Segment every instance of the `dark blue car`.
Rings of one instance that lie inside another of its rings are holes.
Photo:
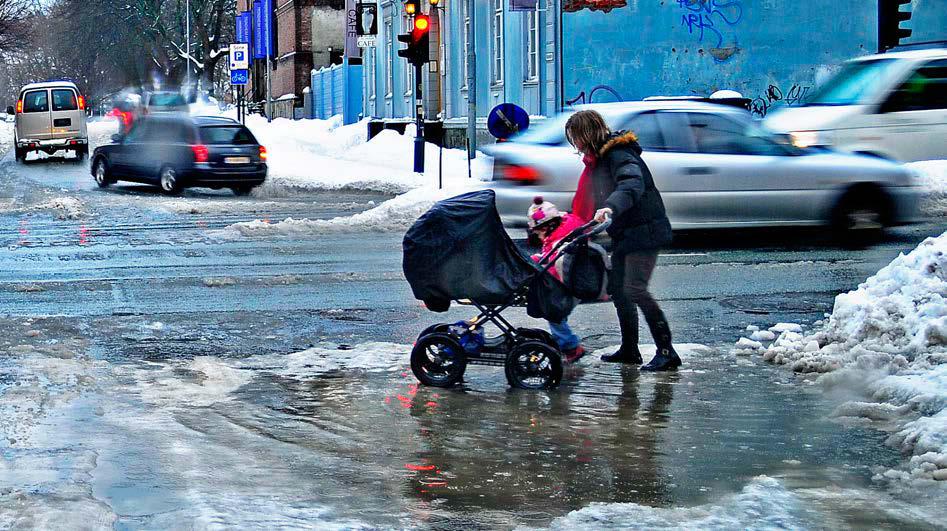
[[[92,154],[91,172],[100,188],[118,181],[127,181],[158,185],[164,193],[172,195],[187,187],[231,188],[236,195],[247,195],[254,187],[263,183],[267,174],[266,151],[247,128],[235,120],[219,117],[193,117],[185,115],[150,116],[139,119],[127,135],[114,135],[110,144],[97,147]]]

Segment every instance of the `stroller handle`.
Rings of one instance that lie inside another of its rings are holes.
[[[553,257],[558,257],[561,253],[567,253],[578,243],[589,239],[605,231],[610,226],[612,222],[610,218],[606,218],[604,222],[598,222],[593,220],[575,229],[554,246],[546,255],[541,258],[539,264],[543,266],[554,263]]]

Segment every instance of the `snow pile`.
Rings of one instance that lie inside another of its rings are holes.
[[[324,120],[313,119],[293,120],[278,118],[270,122],[258,115],[248,115],[245,123],[261,144],[268,148],[268,180],[253,193],[259,196],[278,197],[324,190],[362,190],[398,194],[419,187],[436,185],[439,173],[439,147],[429,143],[425,143],[426,173],[418,174],[413,172],[413,146],[416,129],[413,124],[408,126],[404,135],[392,130],[384,130],[369,141],[367,137],[367,121],[344,126],[340,115]],[[446,148],[443,152],[443,177],[445,184],[462,182],[468,176],[466,151]],[[487,179],[491,175],[492,165],[488,157],[478,156],[472,168],[475,179]],[[211,109],[203,109],[200,114],[221,114]],[[233,110],[223,115],[234,117]]]
[[[78,198],[68,197],[57,197],[32,207],[33,210],[41,210],[52,211],[58,219],[63,220],[69,219],[70,220],[78,219],[84,215],[83,204]]]
[[[2,152],[13,148],[14,128],[14,124],[7,122],[4,120],[0,120],[0,152]]]
[[[165,364],[149,362],[141,366],[116,367],[116,373],[131,376],[134,383],[130,391],[146,403],[167,407],[207,407],[219,402],[232,400],[232,393],[251,381],[252,376],[251,372],[233,368],[220,359],[209,357],[197,357],[192,360]]]
[[[931,215],[947,215],[947,160],[932,160],[905,164],[915,172],[921,185],[927,188],[929,195],[928,199],[922,206],[922,210]]]
[[[890,470],[883,475],[890,479],[947,480],[947,232],[937,237],[928,238],[909,254],[901,255],[853,291],[837,296],[832,315],[808,335],[799,329],[785,329],[768,348],[759,349],[765,360],[787,366],[797,372],[822,374],[815,380],[824,385],[851,388],[867,396],[871,402],[852,401],[840,406],[835,415],[842,417],[855,417],[884,422],[894,433],[887,441],[912,456],[906,470]]]
[[[337,232],[362,231],[402,231],[409,227],[436,202],[464,191],[465,190],[433,190],[425,188],[411,191],[384,202],[374,208],[357,214],[325,220],[295,219],[291,218],[275,223],[270,223],[260,220],[233,224],[218,233],[225,237],[239,236],[253,237],[278,235],[283,236],[299,236]]]
[[[371,342],[349,347],[315,347],[295,353],[283,355],[269,355],[253,356],[242,361],[239,366],[243,369],[254,370],[261,370],[287,377],[313,377],[344,370],[357,370],[367,372],[384,372],[403,371],[408,364],[412,347],[408,345],[380,342]]]
[[[665,529],[669,530],[702,529],[783,529],[819,527],[824,523],[811,520],[815,517],[798,497],[781,485],[778,480],[764,476],[756,478],[739,493],[725,498],[716,504],[682,508],[660,508],[631,503],[595,503],[554,520],[549,527],[554,530],[591,529]]]

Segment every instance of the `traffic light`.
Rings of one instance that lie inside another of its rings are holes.
[[[413,30],[409,33],[397,35],[398,40],[407,44],[406,48],[398,51],[398,56],[406,58],[410,64],[421,66],[429,61],[429,43],[430,19],[428,16],[419,14],[414,17],[413,22]]]
[[[900,10],[901,5],[910,4],[912,0],[879,0],[878,33],[879,52],[883,52],[899,45],[901,40],[910,37],[912,33],[912,29],[901,27],[901,23],[910,20],[912,15],[910,11],[905,12]]]

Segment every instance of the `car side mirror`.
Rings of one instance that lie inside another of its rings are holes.
[[[13,106],[7,106],[6,110],[6,114],[11,115],[15,114],[15,111]]]
[[[122,135],[118,134],[113,134],[111,137],[112,142],[115,143],[122,143],[123,137]]]

